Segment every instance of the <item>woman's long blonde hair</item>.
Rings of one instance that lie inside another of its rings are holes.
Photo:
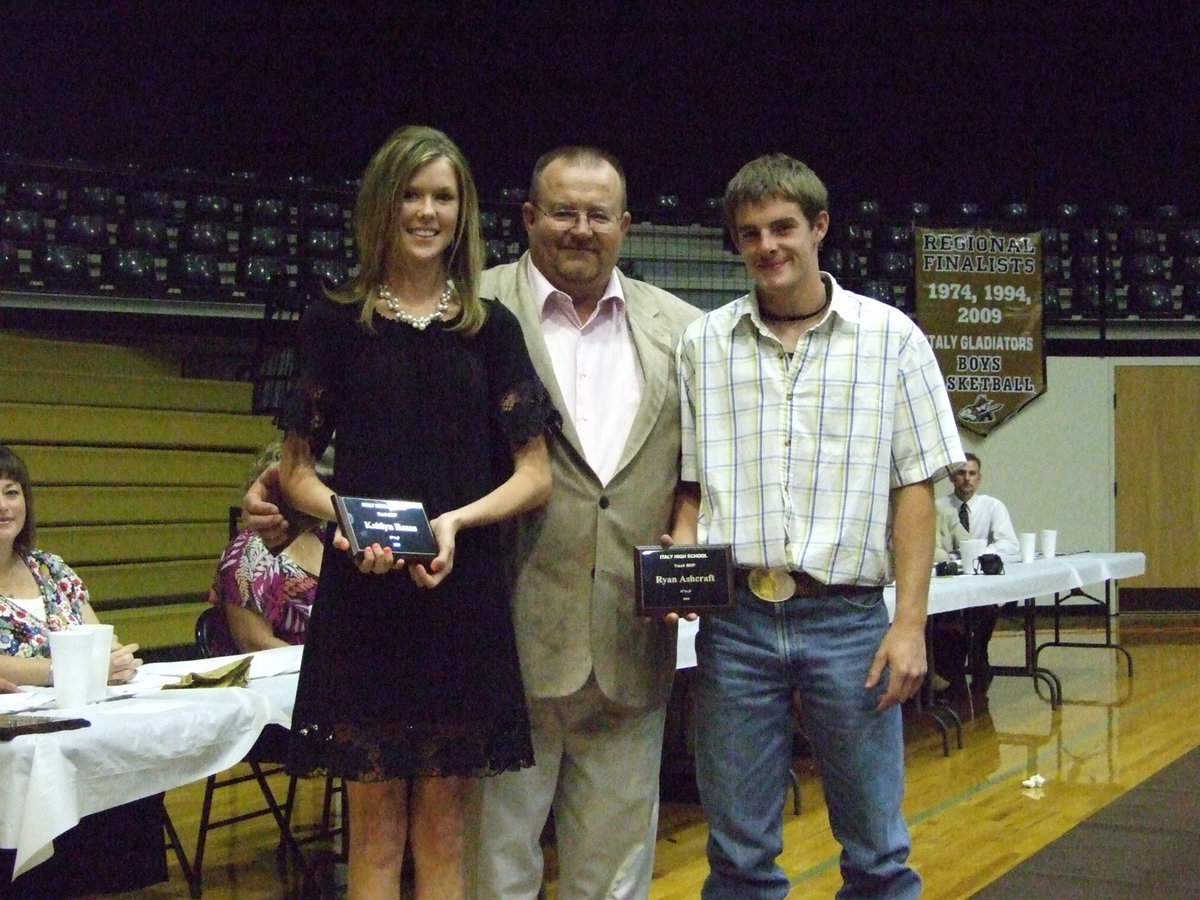
[[[477,332],[487,315],[478,295],[484,252],[480,224],[478,195],[468,163],[457,145],[441,131],[427,126],[405,126],[394,132],[373,157],[363,175],[355,206],[354,230],[359,266],[358,274],[342,290],[326,291],[329,298],[342,303],[362,302],[361,320],[369,330],[373,330],[373,305],[369,300],[373,289],[385,281],[397,203],[418,171],[439,158],[447,159],[455,172],[460,202],[454,237],[445,254],[444,263],[463,313],[454,328],[471,335]]]

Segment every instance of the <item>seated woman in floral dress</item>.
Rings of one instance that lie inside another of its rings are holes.
[[[287,537],[281,544],[270,547],[257,532],[245,528],[235,536],[221,556],[209,595],[209,602],[224,609],[223,621],[219,618],[210,638],[210,652],[215,655],[235,654],[291,645],[303,644],[319,577],[327,526],[321,520],[288,507],[285,514],[289,524]],[[256,465],[253,478],[279,461],[281,444],[275,441],[266,448]],[[318,476],[327,477],[332,471],[323,460],[318,466]]]

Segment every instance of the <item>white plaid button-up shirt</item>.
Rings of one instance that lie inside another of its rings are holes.
[[[840,288],[828,274],[822,274],[833,294],[825,319],[801,337],[791,358],[762,322],[750,294],[695,320],[683,333],[678,353],[682,418],[682,480],[698,482],[702,489],[697,536],[702,543],[731,543],[738,566],[773,566],[805,571],[826,584],[878,585],[891,580],[889,548],[889,490],[940,476],[964,457],[942,376],[928,341],[904,312]]]

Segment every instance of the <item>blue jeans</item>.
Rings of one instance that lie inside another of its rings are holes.
[[[786,897],[791,883],[776,859],[782,849],[782,814],[787,792],[793,726],[790,705],[794,688],[801,694],[806,729],[822,779],[832,832],[843,848],[840,859],[844,884],[836,896],[841,900],[868,898],[910,900],[921,895],[921,877],[906,864],[911,845],[901,808],[904,786],[902,714],[897,705],[880,714],[875,709],[888,675],[871,691],[863,687],[870,665],[889,624],[881,592],[845,597],[796,598],[776,604],[759,600],[742,587],[730,612],[702,617],[697,643],[698,664],[696,760],[699,791],[709,823],[708,857],[711,870],[701,893],[704,900],[744,900]]]

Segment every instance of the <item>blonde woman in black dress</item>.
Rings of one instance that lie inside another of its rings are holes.
[[[293,721],[289,766],[300,775],[331,773],[348,780],[350,840],[349,897],[397,897],[406,842],[412,847],[418,898],[446,900],[463,894],[462,826],[465,779],[528,767],[533,759],[509,605],[509,556],[503,521],[545,502],[551,486],[545,434],[560,421],[530,363],[519,324],[503,306],[477,297],[482,255],[477,192],[459,149],[439,130],[409,126],[393,134],[366,168],[354,213],[360,272],[346,289],[309,306],[301,325],[302,378],[278,420],[286,435],[279,479],[286,499],[298,509],[333,520],[330,492],[313,468],[335,430],[338,439],[332,490],[345,495],[420,500],[428,511],[440,553],[428,566],[408,564],[375,545],[356,564],[340,534],[328,542],[306,642]]]

